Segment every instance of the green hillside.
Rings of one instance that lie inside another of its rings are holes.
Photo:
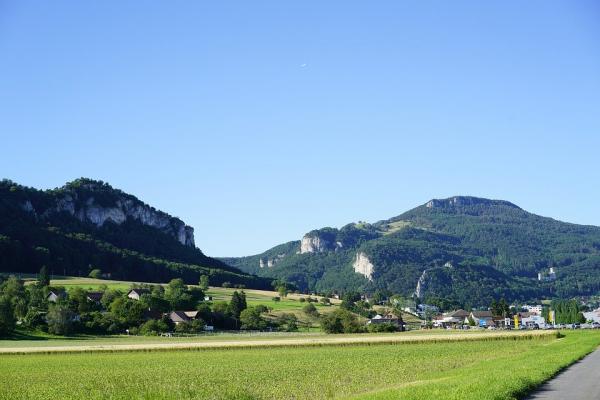
[[[298,285],[301,289],[323,291],[356,289],[369,291],[386,290],[408,296],[414,295],[420,280],[419,294],[423,299],[441,297],[447,298],[457,303],[470,305],[487,304],[494,298],[506,297],[511,300],[529,300],[544,297],[565,297],[594,294],[600,292],[600,228],[566,223],[528,213],[510,202],[467,197],[455,197],[443,200],[434,200],[391,219],[370,224],[364,223],[346,225],[340,229],[326,228],[307,233],[302,240],[281,245],[259,255],[225,260],[226,262],[243,270],[264,276],[288,279]],[[354,265],[359,255],[373,266],[371,277],[355,272]],[[551,266],[556,272],[555,279],[548,279]],[[542,280],[538,281],[538,273],[542,273]]]
[[[211,284],[218,285],[227,282],[259,288],[270,288],[270,281],[244,273],[218,260],[205,256],[194,244],[193,229],[182,221],[152,207],[104,182],[85,179],[79,179],[60,188],[44,191],[22,186],[8,180],[0,181],[0,272],[35,273],[45,264],[53,274],[85,276],[93,269],[100,269],[105,276],[119,280],[131,280],[151,282],[166,282],[173,278],[181,277],[188,283],[197,283],[201,274],[209,275]]]

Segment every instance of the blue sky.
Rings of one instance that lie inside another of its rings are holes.
[[[250,2],[0,1],[0,175],[31,187],[52,188],[81,176],[104,180],[195,226],[196,244],[210,256],[254,254],[323,226],[340,226],[356,220],[374,221],[391,217],[429,200],[463,194],[509,200],[532,212],[572,222],[600,225],[600,7],[594,1],[468,2],[330,1]]]

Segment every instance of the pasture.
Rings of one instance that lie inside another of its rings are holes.
[[[459,399],[509,399],[519,396],[554,375],[557,371],[593,350],[600,344],[600,334],[592,331],[582,332],[569,331],[562,339],[554,335],[520,335],[470,334],[468,340],[456,341],[457,334],[446,334],[447,340],[426,340],[431,334],[422,335],[423,340],[397,344],[293,345],[282,347],[196,349],[131,352],[95,352],[50,354],[0,355],[0,399],[44,399],[48,398],[77,399],[293,399],[355,398],[360,399],[419,399],[436,398]],[[369,337],[369,335],[348,335],[348,337]]]

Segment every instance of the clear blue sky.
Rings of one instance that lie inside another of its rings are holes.
[[[389,218],[431,199],[463,194],[509,200],[532,212],[572,222],[600,225],[600,6],[594,1],[411,2],[393,1],[152,2],[116,1],[18,1],[0,1],[0,175],[31,187],[51,188],[82,176],[106,181],[195,226],[197,245],[210,256],[249,255],[297,238],[313,228]]]

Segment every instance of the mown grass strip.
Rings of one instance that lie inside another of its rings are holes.
[[[91,345],[50,347],[12,348],[0,348],[0,355],[13,354],[49,354],[72,353],[115,352],[131,352],[140,351],[144,352],[165,351],[194,351],[236,349],[295,347],[349,346],[364,345],[407,345],[425,343],[442,343],[468,341],[526,340],[545,338],[556,338],[557,333],[550,331],[530,331],[526,332],[504,332],[446,335],[412,336],[405,334],[386,335],[382,336],[363,335],[335,337],[288,339],[229,341],[218,341],[190,343],[155,343],[120,345]]]
[[[357,396],[362,399],[511,399],[525,387],[531,387],[550,374],[557,365],[564,365],[574,358],[592,350],[600,343],[599,332],[568,332],[563,340],[547,334],[495,339],[482,336],[477,340],[419,341],[403,346],[397,344],[326,346],[219,349],[208,351],[172,351],[7,355],[0,357],[0,400],[41,399],[145,399],[153,400],[174,399],[327,399],[334,398],[345,399]]]

